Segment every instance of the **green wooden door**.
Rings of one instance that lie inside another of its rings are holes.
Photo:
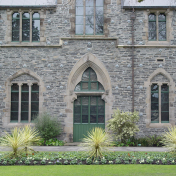
[[[100,127],[104,129],[105,127],[105,104],[104,100],[102,100],[100,96],[81,96],[77,98],[74,103],[74,113],[73,132],[73,141],[76,142],[81,142],[82,138],[86,136],[87,136],[87,132],[96,127]]]

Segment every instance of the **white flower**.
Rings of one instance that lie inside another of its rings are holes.
[[[150,159],[150,157],[146,157],[149,159]]]
[[[110,164],[114,162],[113,161],[109,161]]]
[[[165,160],[165,158],[162,159]]]

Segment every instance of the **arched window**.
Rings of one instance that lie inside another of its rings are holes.
[[[84,71],[84,72],[82,76],[82,78],[81,82],[79,82],[75,88],[75,91],[104,91],[104,89],[101,83],[97,81],[97,76],[94,70],[90,67],[88,68]]]

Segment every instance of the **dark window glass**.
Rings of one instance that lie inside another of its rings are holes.
[[[14,122],[18,122],[18,113],[19,99],[19,88],[18,84],[13,84],[11,87],[11,119],[12,123],[14,120]]]
[[[12,14],[12,41],[19,41],[20,26],[20,14],[15,12],[15,13]]]
[[[156,40],[157,39],[156,30],[156,15],[154,14],[150,14],[149,17],[149,37],[148,35],[149,39],[150,40]]]
[[[160,41],[165,41],[166,39],[166,18],[165,14],[160,14],[158,17],[159,32],[158,37]]]
[[[39,13],[34,13],[32,17],[32,41],[40,41],[40,18]]]
[[[30,39],[30,17],[29,13],[23,13],[22,18],[22,41],[29,41]]]

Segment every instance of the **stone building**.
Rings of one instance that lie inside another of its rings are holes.
[[[175,124],[176,106],[175,98],[176,66],[176,20],[175,3],[171,0],[149,0],[139,3],[135,0],[74,0],[70,1],[64,0],[0,0],[0,7],[0,123],[0,133],[7,131],[16,126],[20,126],[26,124],[32,124],[33,119],[36,114],[46,111],[57,117],[62,124],[63,128],[63,132],[61,138],[66,141],[79,141],[84,133],[92,127],[98,126],[105,128],[107,122],[111,117],[114,109],[118,108],[124,111],[131,111],[135,110],[139,111],[140,119],[138,124],[140,129],[138,136],[160,134],[168,127]]]

